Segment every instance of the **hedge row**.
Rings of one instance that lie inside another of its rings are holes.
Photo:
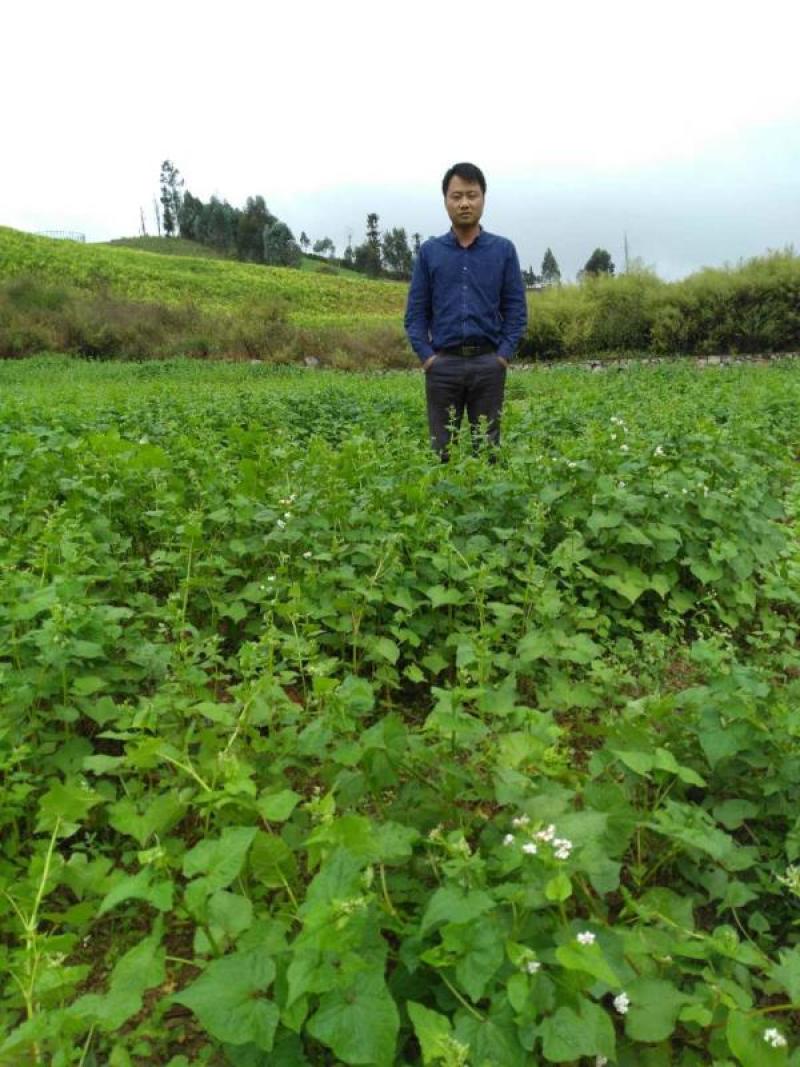
[[[601,276],[584,280],[581,284],[550,289],[531,297],[528,333],[522,347],[523,356],[533,359],[583,357],[605,352],[638,352],[659,355],[778,352],[800,348],[800,257],[789,251],[757,258],[735,268],[706,269],[677,282],[665,283],[647,271],[615,277]]]

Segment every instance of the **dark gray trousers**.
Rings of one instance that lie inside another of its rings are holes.
[[[486,441],[490,446],[497,446],[500,438],[500,418],[504,394],[506,369],[496,354],[491,353],[479,356],[467,357],[439,354],[425,373],[428,422],[431,444],[444,463],[449,459],[449,447],[452,428],[459,429],[466,409],[471,430],[473,447],[476,451],[480,446],[479,420],[484,416],[487,422]]]

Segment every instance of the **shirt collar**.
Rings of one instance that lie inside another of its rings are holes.
[[[485,231],[483,227],[479,225],[479,231],[476,237],[468,246],[462,246],[457,239],[453,227],[443,236],[451,245],[465,249],[475,246],[479,242]]]

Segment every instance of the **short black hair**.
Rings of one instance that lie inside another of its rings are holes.
[[[485,194],[486,190],[486,183],[484,175],[480,168],[473,164],[468,162],[461,162],[455,164],[449,168],[445,174],[442,184],[443,195],[446,197],[451,179],[455,176],[459,177],[464,181],[476,183],[480,186],[482,193]]]

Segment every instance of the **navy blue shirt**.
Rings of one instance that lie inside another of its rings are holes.
[[[488,342],[494,346],[497,354],[508,360],[513,355],[527,325],[527,309],[519,262],[514,245],[507,239],[481,230],[477,238],[466,248],[461,247],[452,230],[442,236],[429,239],[422,244],[414,266],[405,315],[405,331],[414,350],[423,362],[443,348],[466,343]]]

